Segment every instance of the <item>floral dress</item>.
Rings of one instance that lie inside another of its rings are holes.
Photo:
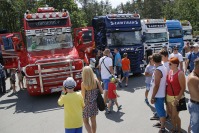
[[[96,101],[99,89],[94,89],[90,90],[86,90],[85,92],[85,96],[84,103],[85,101],[85,106],[83,110],[83,118],[88,118],[94,116],[96,116],[98,113],[97,101]]]

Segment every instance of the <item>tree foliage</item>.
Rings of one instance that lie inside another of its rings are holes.
[[[73,28],[85,26],[92,26],[92,17],[97,16],[104,15],[108,13],[135,13],[135,12],[140,14],[141,18],[155,18],[153,19],[160,18],[172,19],[185,20],[189,20],[192,25],[194,30],[199,30],[199,16],[198,18],[199,10],[199,0],[136,0],[136,2],[130,3],[131,2],[122,3],[115,8],[112,8],[111,3],[107,0],[106,1],[102,0],[101,1],[95,0],[76,0],[76,1],[72,0],[6,0],[1,2],[0,7],[0,28],[4,28],[9,30],[11,32],[21,31],[23,24],[22,20],[27,9],[32,12],[36,12],[37,8],[45,5],[46,4],[53,7],[59,11],[61,11],[63,8],[68,10],[70,14]],[[80,6],[78,7],[77,1],[78,2]]]

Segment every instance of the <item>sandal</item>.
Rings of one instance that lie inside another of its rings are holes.
[[[159,131],[159,133],[165,133],[166,132],[165,128],[161,128]]]

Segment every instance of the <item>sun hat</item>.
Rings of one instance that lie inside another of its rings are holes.
[[[68,77],[63,83],[63,86],[68,89],[72,89],[76,87],[76,85],[77,85],[75,81],[72,77]]]

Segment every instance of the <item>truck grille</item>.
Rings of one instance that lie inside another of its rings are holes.
[[[75,75],[77,74],[81,74],[81,73],[83,66],[83,62],[82,61],[81,59],[67,59],[66,61],[66,58],[58,58],[60,59],[55,59],[39,60],[34,64],[32,64],[25,67],[33,67],[37,66],[38,69],[34,70],[33,68],[35,75],[31,76],[27,74],[26,70],[25,68],[25,73],[28,78],[35,78],[35,77],[39,78],[39,83],[41,88],[41,92],[43,92],[45,87],[51,87],[62,86],[63,81],[68,77],[72,76],[75,80]],[[81,64],[82,66],[78,66],[75,64],[79,62],[81,62],[82,64]]]

